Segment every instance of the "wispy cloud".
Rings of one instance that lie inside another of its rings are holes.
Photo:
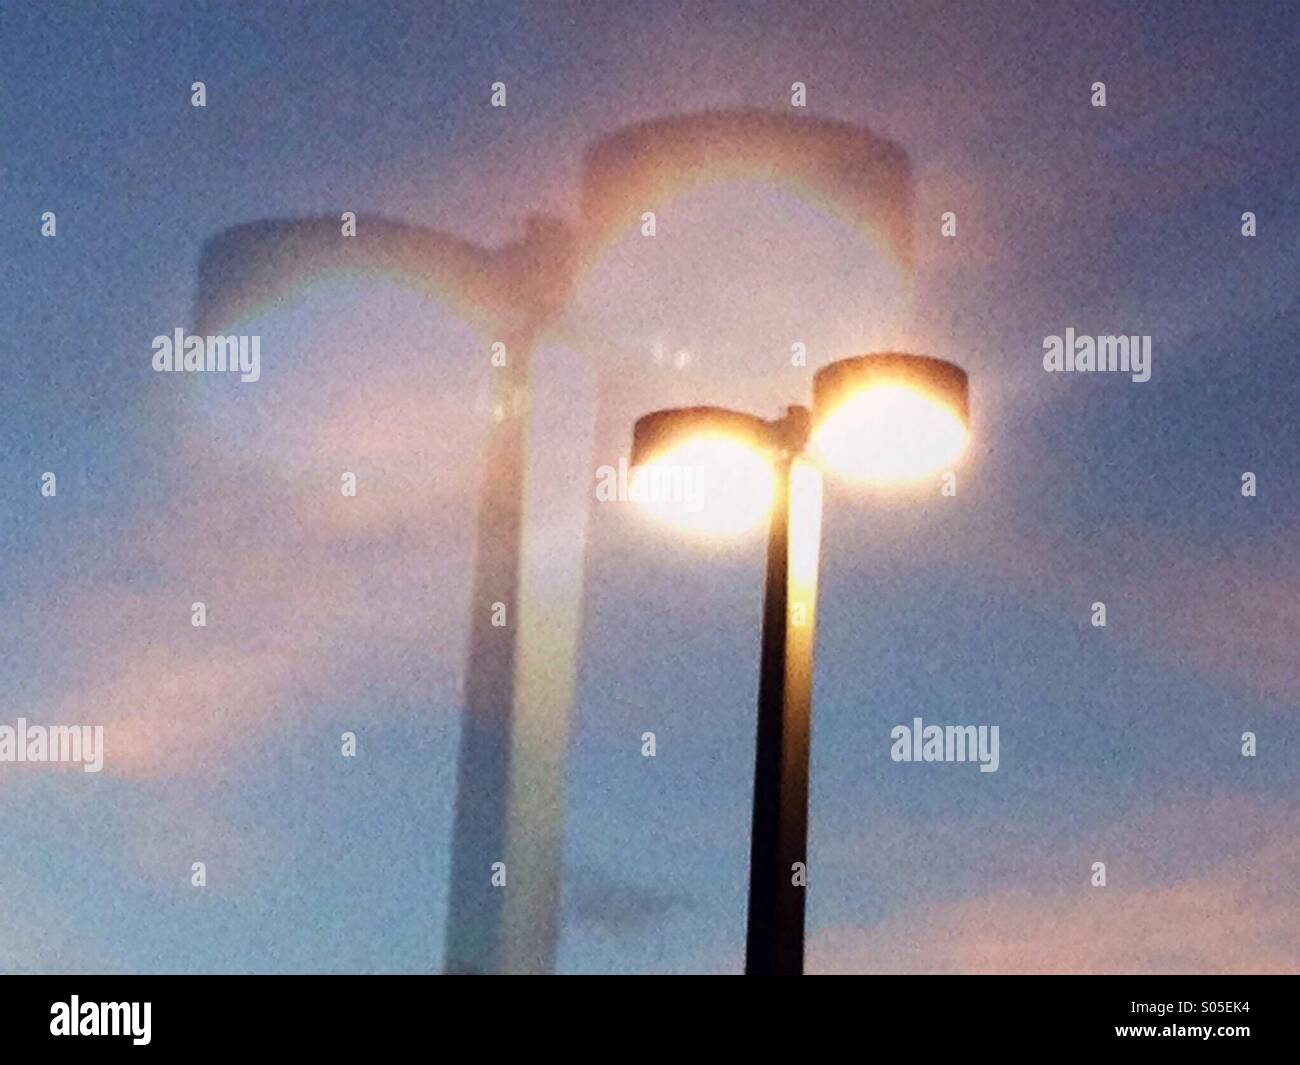
[[[810,971],[838,973],[1300,973],[1300,833],[1294,811],[1278,813],[1245,801],[1220,799],[1192,803],[1113,827],[1081,843],[1066,844],[1038,856],[1020,883],[958,900],[927,904],[874,926],[822,928],[810,937]],[[1108,887],[1096,888],[1089,882],[1092,861],[1107,862]],[[1169,877],[1170,863],[1189,868],[1185,876]]]

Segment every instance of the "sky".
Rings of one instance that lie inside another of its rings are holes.
[[[259,382],[152,372],[152,338],[192,323],[203,245],[231,226],[279,218],[381,215],[492,249],[518,240],[538,213],[584,227],[584,159],[597,140],[642,122],[724,109],[848,123],[896,143],[911,164],[909,261],[803,182],[723,166],[683,185],[669,179],[583,262],[565,312],[535,350],[530,486],[538,499],[580,488],[627,450],[633,417],[669,403],[721,403],[771,416],[807,398],[812,368],[847,354],[892,348],[954,360],[970,373],[973,440],[948,497],[933,483],[890,492],[827,484],[809,815],[809,972],[1296,972],[1300,966],[1300,388],[1296,375],[1297,10],[1294,4],[662,4],[0,5],[0,322],[0,721],[104,724],[108,754],[101,774],[0,763],[0,966],[6,972],[428,972],[441,966],[482,446],[490,414],[488,338],[447,295],[406,273],[361,270],[307,280],[249,301],[238,327],[263,339]],[[704,545],[650,524],[631,506],[601,503],[587,514],[575,700],[569,723],[558,968],[564,972],[739,972],[743,955],[762,563],[762,535]],[[894,763],[889,730],[918,716],[931,723],[999,725],[1000,767]],[[1043,339],[1065,332],[1151,335],[1152,377],[1044,372]],[[359,473],[356,499],[339,494],[343,470]],[[640,210],[657,212],[654,239],[638,232]],[[208,627],[189,624],[194,600],[208,604]],[[791,108],[792,82],[807,84],[807,109]],[[340,757],[342,732],[357,734],[358,756]],[[809,367],[789,365],[793,342],[807,345]],[[507,84],[507,107],[489,106],[494,81]]]

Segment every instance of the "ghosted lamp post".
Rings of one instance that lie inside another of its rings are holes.
[[[795,405],[775,421],[710,406],[664,410],[645,415],[635,425],[631,462],[639,500],[663,520],[711,536],[740,533],[769,521],[767,567],[761,645],[746,952],[746,974],[801,974],[803,966],[804,911],[812,673],[822,502],[822,470],[865,484],[901,484],[945,470],[963,450],[968,437],[968,376],[956,365],[932,358],[891,353],[857,356],[828,364],[814,375],[812,410]],[[700,492],[667,491],[689,483],[697,477]]]

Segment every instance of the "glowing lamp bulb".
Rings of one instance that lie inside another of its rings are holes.
[[[776,489],[774,472],[767,455],[746,440],[720,432],[707,432],[690,436],[661,451],[631,472],[629,496],[659,522],[709,537],[725,537],[745,534],[761,526],[770,514]]]
[[[946,469],[958,459],[968,442],[966,374],[953,364],[920,356],[887,354],[862,356],[832,364],[819,372],[814,384],[816,413],[810,451],[826,470],[855,481],[886,485],[903,483],[931,476]]]

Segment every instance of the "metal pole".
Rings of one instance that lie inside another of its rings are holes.
[[[541,693],[527,682],[533,662],[545,657],[552,676],[571,675],[575,669],[569,629],[552,619],[550,637],[539,640],[535,624],[526,618],[526,470],[528,459],[530,367],[534,345],[564,304],[572,272],[571,235],[563,223],[539,217],[530,219],[526,239],[499,252],[493,284],[512,295],[511,311],[496,328],[507,345],[507,364],[493,370],[493,408],[481,472],[469,655],[467,663],[452,842],[444,969],[448,973],[548,972],[553,970],[557,938],[562,831],[563,756],[552,758],[552,748],[566,749],[570,691]],[[507,866],[508,886],[493,886],[492,866],[499,861]],[[510,623],[497,628],[492,618],[494,603],[505,604]],[[544,743],[529,726],[540,713],[547,717]],[[533,786],[522,794],[513,784],[521,778]]]
[[[800,975],[803,969],[810,716],[811,701],[812,591],[802,592],[797,632],[792,630],[790,543],[793,456],[786,452],[777,466],[777,489],[769,533],[759,689],[746,958],[747,975]]]
[[[484,974],[502,972],[502,936],[503,890],[491,884],[492,863],[506,861],[510,812],[509,787],[516,707],[515,668],[518,645],[515,626],[496,627],[492,623],[492,604],[501,602],[515,612],[519,589],[527,414],[514,408],[519,395],[526,393],[533,335],[508,336],[509,361],[493,385],[493,418],[489,426],[480,479],[476,553],[474,563],[471,635],[465,682],[451,847],[444,972],[456,974]]]

